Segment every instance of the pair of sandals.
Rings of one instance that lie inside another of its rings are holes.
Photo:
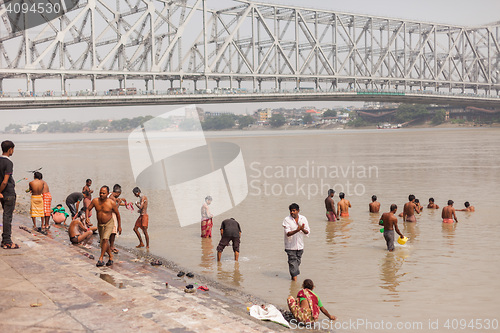
[[[18,249],[20,248],[19,245],[12,242],[10,243],[3,243],[2,241],[1,246],[4,249]]]
[[[185,275],[190,278],[193,278],[194,276],[194,274],[190,272],[188,273],[187,274],[182,271],[180,271],[177,275],[177,277],[181,277]]]
[[[113,265],[113,260],[107,260],[109,261],[105,264],[104,261],[99,260],[96,264],[97,267],[100,267],[105,266],[103,265],[109,266]]]

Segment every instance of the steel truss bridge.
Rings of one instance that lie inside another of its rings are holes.
[[[110,105],[251,102],[303,100],[372,100],[419,103],[453,104],[500,107],[500,21],[477,27],[457,26],[379,17],[237,0],[232,7],[215,9],[216,0],[80,0],[75,7],[64,15],[29,29],[14,29],[16,22],[9,21],[6,4],[0,7],[0,91],[0,108],[58,107]],[[126,88],[137,87],[137,95],[114,96],[106,93],[113,88]],[[85,94],[72,92],[69,88],[72,82],[89,86]],[[10,80],[25,81],[19,92],[9,93]],[[60,87],[60,91],[43,96],[48,81]],[[231,94],[215,94],[216,87],[230,89]],[[181,92],[172,96],[172,91]]]

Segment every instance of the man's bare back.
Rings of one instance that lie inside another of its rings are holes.
[[[72,221],[69,226],[68,231],[70,238],[80,234],[83,232],[87,231],[87,229],[79,219],[76,219]]]
[[[343,199],[339,201],[337,205],[337,216],[349,216],[349,207],[351,207],[351,205],[349,201],[345,199]]]
[[[376,201],[375,202],[371,202],[369,205],[369,209],[371,213],[378,213],[380,209],[380,202]]]
[[[394,226],[398,227],[397,226],[397,217],[391,212],[386,212],[388,213],[383,213],[380,219],[383,221],[384,230],[394,230]]]
[[[43,193],[44,183],[42,180],[36,179],[29,183],[29,189],[32,195],[40,195]]]
[[[451,202],[449,201],[447,206],[442,208],[442,216],[443,222],[447,222],[448,223],[453,222],[453,218],[458,224],[458,221],[455,213],[455,209],[453,206],[453,202],[449,203]]]
[[[413,201],[412,201],[405,203],[403,210],[403,221],[414,222],[416,222],[415,213],[420,213],[419,209]]]
[[[44,194],[50,192],[48,184],[44,180],[40,180],[43,182],[43,187],[42,194]]]

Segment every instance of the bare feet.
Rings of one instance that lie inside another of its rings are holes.
[[[145,244],[141,243],[137,246],[135,247],[137,248],[141,248],[145,246],[143,245]]]
[[[297,276],[294,276],[290,279],[293,281],[297,281]]]
[[[119,250],[115,248],[113,248],[112,251],[113,253],[118,254],[119,252]]]

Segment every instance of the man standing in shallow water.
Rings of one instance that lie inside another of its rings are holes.
[[[408,202],[404,205],[402,217],[404,222],[418,222],[416,221],[415,212],[420,213],[419,209],[415,203],[415,197],[412,193],[409,196],[409,202]]]
[[[455,209],[453,206],[454,203],[453,200],[448,200],[448,206],[442,208],[442,215],[443,223],[453,223],[453,218],[458,224],[458,221],[455,213]]]
[[[399,234],[400,238],[404,238],[403,234],[400,231],[397,224],[397,218],[395,214],[397,210],[397,204],[392,204],[390,208],[391,212],[383,213],[380,219],[384,228],[384,238],[386,241],[388,251],[390,252],[394,251],[394,230]]]
[[[333,199],[335,192],[333,189],[329,189],[328,192],[328,196],[325,200],[326,215],[328,220],[328,221],[332,221],[339,220],[338,216],[336,216],[335,211],[335,204]]]
[[[348,210],[351,206],[350,202],[344,198],[345,196],[346,195],[342,192],[339,193],[339,198],[341,199],[337,204],[337,216],[344,217],[349,217],[349,213]]]
[[[282,224],[284,228],[284,237],[285,251],[288,257],[289,272],[293,281],[297,281],[297,277],[300,273],[299,267],[301,263],[301,259],[304,247],[304,241],[303,239],[304,235],[308,235],[310,232],[309,226],[306,217],[299,214],[300,210],[298,204],[292,203],[289,207],[290,215],[285,218]]]
[[[376,195],[372,195],[372,201],[369,205],[369,209],[370,213],[378,213],[380,209],[380,202],[377,201],[377,197]]]
[[[98,223],[98,231],[100,236],[101,254],[96,265],[98,267],[104,266],[103,258],[105,253],[108,253],[109,259],[105,266],[111,266],[113,263],[113,254],[110,248],[109,241],[110,236],[113,231],[114,223],[112,213],[116,214],[118,226],[117,230],[120,235],[122,231],[121,226],[121,218],[115,201],[108,198],[109,190],[109,186],[102,186],[99,193],[99,198],[94,198],[86,209],[86,222],[89,223],[89,213],[95,206]]]

